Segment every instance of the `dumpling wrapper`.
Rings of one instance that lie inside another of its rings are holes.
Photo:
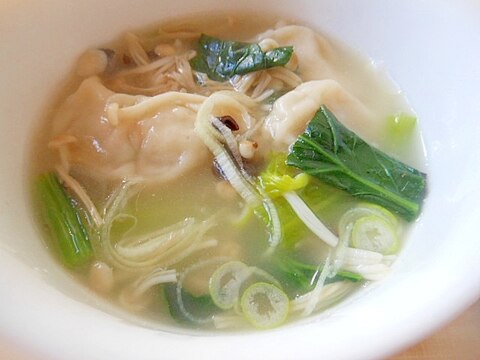
[[[171,181],[196,169],[211,160],[211,156],[207,148],[194,132],[194,124],[196,117],[196,109],[204,100],[204,96],[172,92],[151,97],[116,94],[104,87],[99,78],[94,77],[84,80],[75,93],[70,96],[60,108],[55,117],[53,130],[54,136],[73,136],[77,141],[68,144],[68,163],[81,166],[95,177],[102,179],[117,179],[138,177],[159,182]]]
[[[269,38],[274,40],[281,46],[293,46],[295,54],[297,54],[299,76],[305,81],[327,79],[336,79],[336,70],[334,64],[338,62],[338,55],[330,43],[326,38],[306,27],[295,25],[288,25],[273,30],[269,30],[259,35],[258,40]]]
[[[326,105],[343,124],[374,146],[386,146],[382,134],[385,117],[392,115],[392,109],[404,109],[408,114],[411,110],[396,87],[391,85],[387,74],[373,64],[359,57],[353,52],[335,42],[333,44],[324,36],[304,26],[288,25],[264,32],[256,40],[273,39],[281,46],[293,45],[298,61],[297,73],[305,81],[298,88],[278,99],[271,114],[267,120],[268,133],[275,138],[275,147],[277,151],[282,151],[302,133],[308,122],[322,105]],[[320,80],[325,83],[315,82]]]
[[[273,104],[272,110],[265,120],[264,127],[264,133],[272,138],[274,151],[287,151],[288,147],[295,142],[299,135],[303,133],[308,123],[319,109],[321,105],[326,105],[343,124],[366,140],[372,140],[378,137],[378,127],[373,122],[373,117],[369,110],[357,99],[346,91],[340,84],[333,80],[317,80],[304,83],[281,97]]]

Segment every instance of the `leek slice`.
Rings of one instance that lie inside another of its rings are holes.
[[[347,211],[342,217],[339,222],[339,232],[345,229],[349,223],[355,223],[359,219],[366,216],[374,215],[382,218],[389,223],[395,228],[399,225],[398,220],[395,215],[385,208],[381,206],[375,204],[367,203],[361,203]]]
[[[356,221],[352,229],[351,242],[355,248],[377,252],[383,254],[393,254],[399,249],[399,241],[394,229],[391,224],[384,220],[382,217],[372,215],[370,216],[363,217]]]
[[[341,236],[347,236],[350,245],[355,248],[372,251],[385,255],[395,254],[399,249],[400,245],[399,235],[400,226],[398,219],[388,210],[380,206],[366,203],[362,203],[346,212],[339,221],[339,232]]]
[[[271,284],[260,282],[252,285],[245,290],[241,298],[240,304],[244,316],[254,327],[261,329],[269,329],[281,325],[287,318],[289,311],[289,300],[286,294],[279,288]]]
[[[242,262],[238,261],[231,261],[220,266],[212,275],[209,282],[209,291],[213,301],[219,307],[225,310],[238,307],[241,291],[251,283],[260,281],[269,283],[281,288],[281,284],[271,275],[262,269],[252,266],[248,266]]]
[[[212,275],[209,282],[209,291],[213,301],[216,305],[222,309],[231,309],[238,301],[241,284],[250,274],[249,267],[245,264],[239,261],[231,261],[219,267]]]

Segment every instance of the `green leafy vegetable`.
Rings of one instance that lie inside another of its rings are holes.
[[[315,286],[314,279],[322,271],[322,267],[302,262],[283,252],[279,252],[271,259],[270,263],[265,265],[265,269],[274,276],[277,280],[281,282],[287,294],[291,300],[297,296],[302,295],[312,290]],[[335,276],[326,280],[325,284],[346,280],[355,282],[360,281],[363,279],[361,275],[345,271],[339,271]]]
[[[190,62],[192,68],[196,71],[207,74],[210,79],[218,81],[225,81],[236,75],[240,75],[277,66],[281,66],[287,64],[293,53],[293,47],[279,47],[267,52],[263,52],[258,44],[254,44],[232,41],[225,41],[202,34],[199,40],[199,44],[197,54]]]
[[[307,185],[309,178],[306,174],[295,176],[295,168],[289,167],[286,163],[286,154],[279,153],[273,155],[266,169],[262,172],[258,178],[260,185],[267,193],[272,198],[280,220],[282,237],[282,245],[288,248],[290,248],[307,234],[309,230],[298,217],[286,200],[281,196],[284,192],[292,190],[299,190]],[[262,208],[256,209],[256,213],[266,224],[268,221],[268,215]]]
[[[222,310],[215,305],[212,299],[209,295],[195,296],[182,289],[181,292],[182,301],[184,309],[183,310],[177,296],[177,284],[172,283],[163,285],[164,294],[167,301],[170,313],[173,319],[180,323],[194,325],[198,323],[194,320],[197,319],[201,322],[209,321],[213,315]],[[188,312],[190,316],[186,316]]]
[[[41,204],[42,211],[45,221],[49,228],[54,241],[58,248],[65,264],[70,267],[76,267],[84,264],[91,259],[93,253],[88,232],[84,224],[81,211],[78,209],[74,200],[70,198],[54,173],[50,172],[42,175],[37,182],[37,189]]]
[[[351,131],[344,127],[326,107],[322,106],[310,122],[306,130],[295,142],[288,156],[287,163],[300,169],[306,173],[346,191],[359,198],[379,204],[392,211],[397,213],[409,221],[413,220],[419,215],[421,203],[426,193],[426,175],[415,169],[391,157],[371,146]]]
[[[331,229],[336,229],[339,217],[351,206],[353,199],[350,195],[336,188],[321,182],[314,178],[304,173],[299,174],[297,169],[286,164],[287,154],[283,153],[273,154],[267,167],[258,178],[260,185],[273,200],[279,216],[282,230],[282,244],[285,248],[292,249],[295,244],[307,235],[310,231],[282,195],[290,191],[296,191],[302,199],[319,219]],[[264,222],[268,221],[267,214],[260,210],[256,213]]]
[[[265,171],[260,175],[259,180],[261,185],[270,197],[276,198],[289,191],[297,191],[307,186],[309,179],[309,175],[302,173],[295,175],[294,172],[294,168],[290,167],[286,164],[286,154],[279,153],[273,156],[273,157]]]
[[[262,186],[270,197],[274,198],[279,197],[283,197],[288,203],[295,214],[309,230],[319,238],[330,246],[335,247],[338,242],[338,238],[321,220],[312,209],[308,206],[303,198],[298,195],[297,190],[301,190],[307,186],[310,177],[306,173],[301,173],[293,176],[294,167],[289,167],[286,163],[286,155],[282,154],[274,157],[266,170],[261,175],[259,179]]]

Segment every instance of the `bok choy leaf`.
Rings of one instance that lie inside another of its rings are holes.
[[[296,297],[307,293],[313,289],[315,285],[315,279],[320,273],[323,267],[317,265],[309,264],[299,260],[284,252],[278,252],[271,260],[269,264],[265,264],[264,268],[282,283],[283,287],[290,299],[294,299]],[[362,276],[348,271],[341,270],[337,272],[335,276],[326,280],[325,284],[346,280],[357,282],[363,280]]]
[[[262,51],[259,45],[254,43],[253,44],[233,41],[225,41],[203,34],[200,38],[196,56],[190,61],[190,65],[195,71],[205,73],[210,79],[218,81],[225,81],[236,75],[240,75],[277,66],[281,66],[287,64],[293,53],[293,47],[289,46],[276,48],[266,52]]]
[[[414,220],[419,214],[422,201],[426,193],[426,175],[415,169],[391,157],[379,150],[369,145],[354,133],[341,124],[326,107],[322,106],[312,119],[304,132],[293,145],[287,159],[287,163],[300,169],[306,173],[362,199],[381,205],[410,221]]]
[[[322,222],[312,210],[298,194],[296,191],[305,188],[309,181],[309,176],[303,172],[293,177],[291,175],[293,168],[288,166],[285,161],[281,161],[286,157],[277,154],[273,159],[265,171],[261,174],[259,178],[261,185],[269,195],[273,198],[281,196],[286,200],[296,215],[307,227],[313,233],[320,239],[329,245],[335,247],[338,242],[337,236],[330,231]]]

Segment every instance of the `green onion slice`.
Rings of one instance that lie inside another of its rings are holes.
[[[240,289],[242,284],[251,273],[247,265],[239,261],[230,261],[219,267],[212,275],[209,282],[209,292],[215,304],[222,309],[230,309],[238,302]]]
[[[384,220],[382,217],[372,215],[370,216],[363,217],[356,221],[352,228],[351,242],[353,247],[376,252],[386,255],[395,253],[399,247],[399,241],[395,231],[391,224]]]
[[[289,299],[285,292],[284,292],[276,286],[268,283],[259,282],[252,285],[245,290],[241,298],[240,303],[243,314],[248,321],[257,328],[262,329],[269,329],[281,325],[287,318],[289,310]]]

